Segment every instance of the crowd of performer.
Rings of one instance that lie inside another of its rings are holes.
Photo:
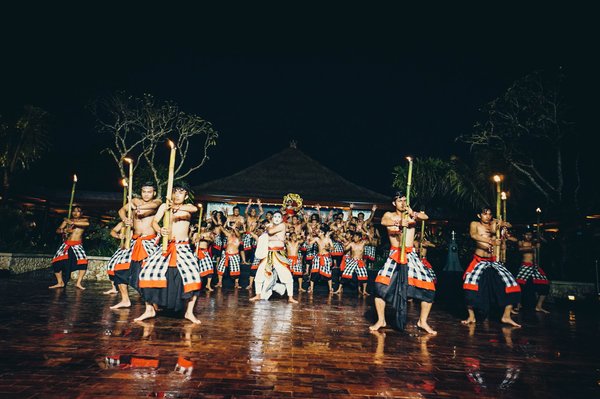
[[[418,234],[416,225],[428,219],[427,213],[411,210],[404,193],[397,191],[391,200],[393,210],[382,214],[381,225],[386,229],[390,245],[388,257],[375,279],[373,293],[367,291],[368,269],[376,259],[376,251],[381,245],[381,237],[373,221],[377,208],[373,205],[368,219],[363,212],[356,213],[330,210],[322,214],[319,204],[311,212],[287,200],[279,210],[264,212],[260,200],[248,200],[243,215],[239,206],[234,206],[231,214],[225,209],[214,211],[194,223],[193,215],[204,210],[190,203],[190,190],[186,183],[179,181],[174,184],[171,198],[165,203],[156,197],[156,188],[153,182],[144,183],[139,194],[119,210],[120,221],[110,233],[122,243],[106,265],[112,288],[104,293],[119,293],[120,299],[111,309],[131,307],[128,287],[134,288],[145,302],[144,312],[134,320],[139,321],[154,317],[159,309],[181,311],[186,319],[196,324],[200,323],[193,310],[201,288],[210,291],[223,286],[223,278],[231,278],[235,289],[242,289],[239,280],[243,268],[248,267],[250,274],[249,283],[245,288],[253,291],[250,301],[268,300],[274,291],[294,304],[294,286],[300,292],[313,292],[316,284],[325,284],[330,294],[341,294],[346,287],[357,285],[359,295],[374,295],[377,320],[369,329],[377,330],[386,326],[385,309],[389,305],[395,309],[394,326],[402,330],[406,324],[407,300],[420,301],[420,313],[416,325],[430,334],[438,334],[428,323],[436,292],[436,276],[426,257],[426,248],[434,245]],[[506,239],[498,242],[496,229],[510,227],[508,223],[493,219],[490,207],[483,207],[477,214],[478,220],[471,223],[469,234],[475,245],[473,260],[465,271],[463,287],[469,316],[462,324],[476,323],[476,314],[486,317],[494,305],[503,308],[501,322],[520,328],[513,318],[520,302],[523,287],[535,289],[539,296],[535,309],[540,312],[547,312],[543,307],[549,281],[534,256],[540,244],[529,231],[518,244],[523,262],[516,278],[494,255],[494,247],[506,244]],[[72,271],[78,270],[76,288],[83,289],[82,281],[88,263],[82,244],[83,233],[90,223],[76,205],[71,216],[56,229],[65,239],[52,261],[57,283],[49,288],[61,288],[67,284]],[[166,213],[170,216],[168,228],[161,224]]]

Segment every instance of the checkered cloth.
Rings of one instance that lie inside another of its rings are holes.
[[[340,267],[342,271],[342,278],[348,279],[352,279],[353,273],[357,273],[357,279],[360,281],[368,281],[368,274],[365,265],[364,261],[361,259],[355,259],[348,256],[344,256],[342,263]]]
[[[240,276],[240,267],[241,261],[239,253],[232,254],[224,253],[223,254],[217,268],[217,274],[222,276],[228,266],[230,269],[230,276],[235,277]]]
[[[121,263],[121,260],[123,256],[127,251],[127,250],[123,248],[119,248],[113,255],[110,259],[106,266],[107,271],[107,275],[114,276],[115,272],[115,266],[119,263]]]
[[[493,268],[500,276],[505,286],[505,293],[521,292],[520,287],[514,277],[502,263],[496,262],[494,257],[489,258],[485,258],[475,255],[471,263],[465,272],[463,279],[464,279],[463,288],[466,290],[479,291],[479,282],[483,272],[484,271],[489,268]]]
[[[294,276],[301,276],[303,275],[302,264],[301,258],[298,256],[288,256],[288,258],[290,262],[290,270]]]
[[[159,238],[156,234],[144,236],[134,235],[131,240],[129,249],[125,249],[121,257],[114,268],[115,271],[122,270],[129,270],[132,261],[142,262],[144,260],[160,248],[159,243]]]
[[[167,271],[169,267],[176,267],[180,273],[184,287],[184,292],[188,292],[201,289],[201,285],[200,272],[196,255],[192,251],[188,241],[170,241],[166,252],[164,253],[160,250],[156,251],[145,260],[139,277],[139,288],[167,288]]]
[[[215,237],[214,244],[213,242],[213,247],[218,250],[222,250],[225,246],[226,244],[226,238],[221,234],[216,234]]]
[[[544,271],[538,266],[532,263],[528,262],[523,262],[521,265],[516,277],[517,284],[525,285],[528,279],[532,277],[533,284],[542,285],[546,285],[550,283]]]
[[[242,236],[242,240],[243,248],[246,251],[251,250],[251,249],[256,247],[256,241],[252,236],[251,234],[247,233],[246,233]]]
[[[214,271],[212,259],[208,250],[209,249],[202,249],[198,248],[196,254],[198,261],[200,273],[200,276],[203,277],[208,275],[212,275]]]
[[[316,242],[312,245],[308,246],[308,248],[306,254],[306,260],[309,261],[314,259],[318,252],[318,246]]]
[[[69,258],[69,249],[72,249],[75,255],[77,265],[87,265],[88,261],[81,241],[65,241],[59,248],[53,258],[52,263],[58,262]]]
[[[254,257],[251,267],[251,270],[257,270],[259,265],[262,260],[256,257]]]
[[[338,241],[333,241],[333,249],[331,252],[331,256],[343,256],[344,252],[344,247],[342,243]]]
[[[364,253],[363,258],[371,261],[375,261],[376,251],[376,247],[371,245],[365,245],[364,249]]]
[[[299,251],[304,252],[306,252],[308,247],[308,245],[306,241],[302,243],[301,243],[299,247]]]
[[[408,271],[408,281],[409,285],[419,288],[435,291],[436,275],[432,268],[427,267],[420,258],[413,247],[411,252],[407,251]]]
[[[432,291],[435,291],[435,287],[436,277],[434,271],[424,265],[413,247],[407,247],[405,248],[408,271],[408,285]],[[401,249],[396,247],[391,247],[388,258],[382,269],[378,273],[378,275],[375,280],[378,283],[389,285],[393,274],[397,265],[401,263]]]
[[[312,266],[311,273],[318,273],[323,276],[329,278],[331,277],[331,271],[332,261],[331,256],[328,252],[327,254],[318,254],[313,258],[312,262]]]

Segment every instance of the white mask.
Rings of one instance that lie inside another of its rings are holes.
[[[282,221],[282,215],[278,213],[276,213],[275,215],[274,213],[272,220],[275,225],[277,225],[281,223]]]

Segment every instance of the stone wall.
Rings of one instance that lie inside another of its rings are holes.
[[[43,254],[4,253],[0,253],[0,270],[6,274],[14,275],[32,272],[50,268],[51,264],[51,260],[53,255]],[[88,256],[88,270],[83,280],[94,280],[99,281],[108,280],[108,276],[106,272],[106,264],[110,258],[108,257]]]

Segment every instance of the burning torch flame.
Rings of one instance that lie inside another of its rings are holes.
[[[73,176],[73,181],[75,182],[79,181],[77,180],[77,176],[75,173]]]
[[[541,213],[541,208],[538,207],[536,210],[536,213]]]
[[[121,183],[123,187],[127,187],[128,185],[127,180],[128,179],[125,178],[121,179]]]
[[[171,148],[171,149],[175,148],[175,146],[174,142],[169,139],[168,142],[168,143]]]
[[[494,175],[493,178],[494,182],[499,183],[501,181],[501,177],[498,175]]]
[[[501,199],[503,200],[507,200],[507,196],[506,192],[502,192],[501,195]]]
[[[414,161],[413,160],[412,157],[408,156],[405,158],[410,162]]]
[[[124,158],[123,157],[123,161],[130,164],[134,161],[130,158],[126,158],[128,157]]]

